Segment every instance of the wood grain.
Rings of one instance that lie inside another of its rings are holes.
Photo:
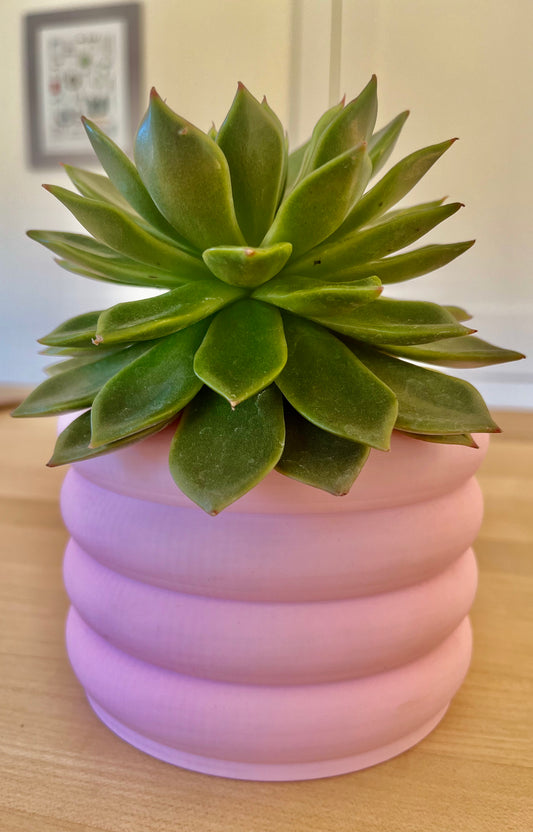
[[[509,431],[494,439],[479,478],[486,496],[486,518],[476,549],[480,566],[480,586],[473,613],[475,652],[470,674],[440,727],[418,747],[384,764],[352,775],[311,782],[272,784],[231,781],[183,771],[149,758],[116,738],[94,717],[70,669],[62,643],[67,604],[61,581],[62,550],[67,536],[61,524],[57,499],[63,471],[43,467],[53,445],[54,420],[12,421],[5,412],[0,414],[3,461],[0,477],[1,580],[0,585],[0,828],[1,832],[242,832],[502,832],[530,832],[533,828],[532,782],[533,620],[533,413],[500,413],[495,418]]]

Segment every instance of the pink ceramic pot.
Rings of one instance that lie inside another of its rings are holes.
[[[488,438],[479,435],[480,450],[425,443],[395,433],[390,454],[374,452],[349,496],[336,498],[275,473],[216,518],[207,517],[176,489],[168,471],[168,430],[143,442],[107,456],[74,465],[66,477],[62,495],[62,513],[72,537],[65,556],[65,582],[72,604],[67,626],[68,651],[74,669],[97,715],[120,737],[160,759],[198,771],[244,779],[285,780],[322,777],[352,771],[383,761],[411,747],[436,726],[465,676],[472,652],[468,614],[476,589],[476,565],[471,546],[481,523],[482,501],[474,475],[487,447]]]

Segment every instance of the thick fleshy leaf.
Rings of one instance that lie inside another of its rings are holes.
[[[246,242],[238,226],[233,204],[229,169],[224,154],[215,142],[192,124],[174,113],[153,89],[149,108],[138,132],[135,145],[135,160],[140,176],[157,207],[176,230],[200,250],[219,245],[244,245]]]
[[[396,394],[398,401],[398,417],[396,423],[397,429],[414,433],[429,434],[460,434],[480,432],[499,432],[499,428],[493,421],[481,396],[473,386],[462,380],[431,370],[358,346],[353,346],[354,351],[358,358]]]
[[[59,232],[47,230],[33,229],[26,232],[29,238],[38,242],[54,251],[50,245],[66,245],[79,251],[112,260],[118,260],[122,257],[116,251],[89,236],[81,234],[69,232]]]
[[[471,368],[498,364],[525,358],[522,353],[498,347],[472,335],[456,338],[452,338],[416,346],[383,346],[381,350],[395,355],[419,362],[457,368]]]
[[[338,157],[307,176],[292,192],[281,205],[274,221],[263,241],[262,245],[266,246],[288,241],[292,243],[294,256],[299,256],[327,238],[341,223],[348,210],[357,198],[366,184],[370,171],[370,164],[365,145],[361,144]]]
[[[396,418],[397,406],[394,394],[362,364],[344,344],[326,330],[308,321],[284,314],[284,324],[288,350],[288,359],[284,369],[276,381],[284,396],[299,413],[318,427],[342,437],[388,451],[391,433]]]
[[[170,471],[178,487],[191,499],[207,512],[214,515],[236,500],[260,482],[277,463],[282,453],[285,435],[282,398],[275,386],[270,386],[233,409],[226,400],[208,388],[204,388],[187,407],[184,411],[171,446],[169,459]]]
[[[71,181],[82,195],[89,198],[109,202],[127,212],[132,212],[132,207],[115,187],[108,177],[70,165],[64,164],[63,166]]]
[[[245,239],[252,246],[258,246],[271,224],[283,190],[285,169],[285,139],[282,125],[270,109],[261,105],[240,82],[233,103],[219,131],[216,141],[223,152],[229,166],[236,217]]]
[[[91,411],[86,411],[70,423],[57,438],[53,454],[46,466],[55,467],[76,462],[110,453],[128,445],[138,442],[160,431],[168,426],[169,422],[163,422],[138,433],[130,435],[116,442],[94,448],[89,446],[91,438]]]
[[[448,311],[458,322],[463,322],[471,320],[473,316],[466,310],[464,308],[453,305],[445,305],[442,307]]]
[[[402,112],[381,129],[373,134],[369,140],[368,145],[368,151],[373,166],[372,171],[373,176],[377,174],[381,168],[385,165],[393,151],[404,124],[409,115],[409,110]]]
[[[479,447],[471,435],[467,433],[463,434],[419,434],[408,431],[398,431],[413,438],[424,441],[439,444],[452,444],[470,447],[475,449]]]
[[[48,378],[32,391],[12,415],[24,417],[31,416],[42,416],[78,410],[89,406],[105,382],[125,366],[133,361],[150,347],[146,344],[130,347],[100,360],[71,369]]]
[[[362,142],[368,142],[373,132],[377,114],[377,83],[376,76],[372,76],[370,81],[357,98],[348,103],[336,116],[322,134],[312,155],[311,164],[312,169],[318,168]]]
[[[47,347],[39,351],[39,355],[50,356],[56,356],[66,358],[72,358],[88,356],[93,356],[97,351],[100,356],[114,353],[124,348],[123,344],[111,347],[105,348],[91,344],[87,347]]]
[[[349,311],[377,299],[383,290],[379,278],[371,277],[354,282],[328,283],[311,278],[289,275],[282,275],[273,279],[255,291],[252,296],[302,316],[307,317],[327,316],[339,314],[346,315]]]
[[[174,239],[183,247],[190,250],[190,244],[182,237],[177,232],[156,207],[135,166],[129,158],[95,123],[86,118],[82,119],[87,135],[98,158],[110,180],[129,205],[151,225],[162,233]]]
[[[459,243],[447,244],[434,244],[401,254],[372,261],[348,268],[344,271],[334,271],[329,278],[336,281],[347,281],[358,280],[371,275],[377,275],[383,284],[392,284],[402,282],[426,274],[439,268],[450,262],[473,246],[474,240]]]
[[[288,178],[286,190],[287,194],[297,184],[315,168],[314,162],[318,145],[324,132],[344,108],[345,102],[343,98],[339,103],[334,105],[325,112],[319,119],[314,128],[310,139],[300,148],[292,153],[289,157],[289,165]]]
[[[285,418],[286,434],[284,450],[276,468],[280,473],[338,496],[347,494],[361,470],[368,457],[370,450],[369,446],[354,442],[320,429],[305,419],[285,402]]]
[[[296,274],[310,274],[319,279],[321,271],[326,275],[336,271],[346,270],[356,265],[367,263],[390,254],[414,242],[447,218],[454,214],[463,206],[459,202],[430,208],[416,208],[405,212],[402,216],[378,223],[374,226],[354,231],[339,239],[325,242],[292,262],[286,269]]]
[[[313,316],[315,320],[327,327],[356,339],[373,344],[420,344],[444,338],[462,336],[473,331],[461,325],[447,310],[435,303],[381,298],[367,305],[332,316],[327,315]]]
[[[128,435],[142,431],[174,417],[198,393],[202,386],[193,369],[193,359],[208,327],[208,321],[203,321],[157,341],[152,348],[107,381],[94,399],[92,407],[92,433],[91,446],[95,447],[115,442]]]
[[[132,272],[114,264],[104,267],[99,271],[77,265],[69,260],[63,260],[55,257],[54,262],[68,272],[94,280],[98,281],[156,289],[162,289],[175,288],[189,281],[176,279],[170,275],[166,275],[169,279],[162,278],[154,276],[138,277],[136,270]]]
[[[362,197],[352,209],[337,232],[337,236],[349,232],[366,224],[370,221],[382,215],[404,197],[420,180],[442,155],[457,139],[452,139],[441,143],[426,147],[411,154],[400,161],[370,190]]]
[[[376,217],[365,224],[365,229],[371,228],[393,220],[404,218],[407,219],[415,212],[420,212],[439,207],[446,202],[446,197],[442,197],[438,199],[403,207],[388,211],[382,215]]]
[[[245,298],[224,309],[216,315],[194,359],[194,369],[198,377],[210,387],[229,401],[234,406],[249,398],[270,384],[279,374],[286,362],[287,352],[282,320],[279,311],[258,301]]]
[[[206,265],[199,259],[188,254],[175,246],[165,242],[147,232],[127,214],[114,206],[104,202],[85,198],[58,186],[46,185],[46,189],[59,199],[91,234],[114,250],[142,263],[164,270],[170,270],[189,277],[206,275]]]
[[[94,279],[106,280],[110,282],[121,283],[152,288],[172,288],[182,284],[186,281],[171,273],[154,269],[130,259],[118,256],[114,257],[102,256],[89,252],[85,249],[52,240],[48,241],[41,239],[40,243],[59,256],[63,262],[58,261],[61,266],[75,273],[84,275]],[[74,264],[78,269],[71,268]]]
[[[54,363],[45,367],[44,372],[49,376],[53,376],[63,372],[75,369],[101,360],[108,355],[115,353],[120,349],[124,349],[123,345],[110,350],[102,350],[97,346],[93,345],[91,353],[72,357]]]
[[[221,280],[231,285],[251,288],[259,286],[274,277],[283,267],[292,253],[292,245],[288,243],[279,243],[272,246],[259,248],[241,247],[217,247],[208,249],[202,253],[204,261],[212,273]]]
[[[288,166],[285,192],[289,193],[298,178],[306,152],[310,143],[310,139],[288,155]]]
[[[100,343],[108,344],[157,338],[180,330],[209,316],[218,310],[241,297],[244,292],[235,287],[231,287],[213,278],[205,280],[197,280],[155,297],[118,304],[103,312],[99,317],[96,336]]]
[[[71,318],[61,324],[48,334],[38,339],[38,343],[53,347],[85,347],[90,348],[92,339],[95,337],[97,323],[102,311],[92,311]]]

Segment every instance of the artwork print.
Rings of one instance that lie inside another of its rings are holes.
[[[95,121],[119,144],[125,144],[124,128],[129,122],[128,104],[125,87],[125,37],[124,26],[120,21],[106,22],[78,26],[60,26],[42,30],[39,37],[40,73],[44,151],[51,152],[85,149],[87,139],[79,120],[82,114]]]
[[[117,6],[95,7],[26,16],[27,70],[30,134],[30,153],[32,164],[41,166],[49,163],[82,161],[90,152],[80,118],[83,114],[96,123],[121,147],[131,147],[133,128],[137,121],[140,66],[139,27],[139,4],[126,4]]]

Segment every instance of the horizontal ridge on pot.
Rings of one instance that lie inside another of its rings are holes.
[[[473,477],[453,491],[433,499],[404,506],[350,514],[277,515],[225,513],[210,521],[197,510],[144,501],[107,491],[71,470],[64,481],[61,502],[65,525],[83,550],[108,568],[139,581],[182,592],[213,597],[265,601],[327,600],[356,597],[395,590],[429,578],[443,570],[473,543],[481,523],[483,506],[480,488]]]
[[[296,764],[322,761],[327,766],[322,775],[340,772],[335,760],[377,749],[409,735],[443,712],[464,678],[471,656],[471,630],[468,618],[443,642],[422,658],[394,670],[360,679],[329,684],[284,686],[238,685],[189,677],[145,663],[118,650],[92,631],[72,608],[67,625],[67,645],[72,666],[92,701],[123,725],[149,739],[186,753],[249,764]]]
[[[146,662],[187,675],[236,683],[279,685],[315,684],[372,675],[410,662],[430,651],[453,631],[469,612],[476,591],[477,569],[472,549],[466,552],[442,572],[428,580],[397,591],[350,600],[289,603],[267,603],[232,601],[194,596],[158,588],[126,578],[102,566],[71,541],[67,549],[64,568],[65,583],[71,602],[85,622],[97,633],[119,649]]]

